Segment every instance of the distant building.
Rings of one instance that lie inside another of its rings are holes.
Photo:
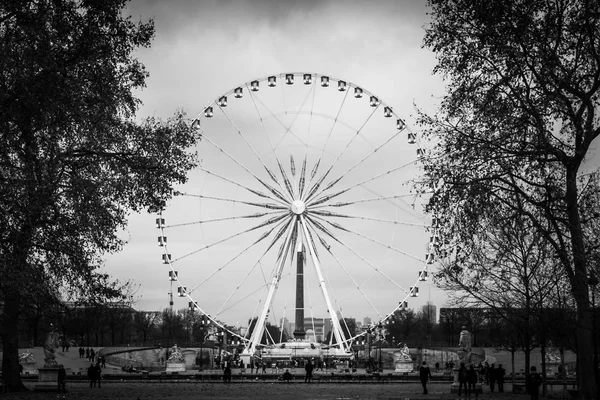
[[[293,337],[293,323],[291,323],[288,319],[284,317],[280,323],[281,324],[286,335],[289,338]]]
[[[372,321],[370,317],[364,317],[363,321],[363,325],[367,326],[371,324]]]
[[[422,306],[422,314],[427,318],[428,322],[432,324],[436,324],[437,322],[437,306],[435,306],[432,302],[428,301],[425,305]]]
[[[327,336],[331,330],[331,324],[329,318],[318,318],[304,317],[304,329],[307,333],[307,339],[317,341],[317,342],[326,340]],[[309,333],[311,337],[309,339]]]

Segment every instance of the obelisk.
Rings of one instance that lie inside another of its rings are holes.
[[[305,256],[303,243],[299,241],[296,250],[297,269],[296,280],[296,299],[295,322],[295,329],[293,333],[295,339],[303,340],[306,334],[304,328],[304,296],[303,271]]]

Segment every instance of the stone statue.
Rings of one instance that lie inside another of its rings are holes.
[[[459,348],[457,352],[461,363],[464,363],[467,367],[467,365],[471,364],[471,355],[472,351],[471,342],[471,333],[467,330],[466,326],[462,326],[462,330],[460,334],[459,342],[458,346]]]
[[[411,361],[412,363],[412,359],[410,355],[410,351],[409,348],[405,342],[403,348],[400,349],[400,357],[399,357],[401,361]]]
[[[26,351],[24,352],[19,354],[19,362],[22,363],[35,363],[36,360],[35,359],[33,355],[30,351]]]
[[[167,361],[174,362],[184,362],[184,359],[183,355],[176,344],[171,348],[171,352],[169,357]]]
[[[53,325],[51,325],[51,329],[47,336],[46,340],[43,347],[45,357],[44,362],[44,367],[58,367],[58,364],[56,360],[56,350],[59,346],[59,335],[55,330]]]

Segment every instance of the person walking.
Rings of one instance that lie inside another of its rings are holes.
[[[427,388],[427,383],[432,377],[430,370],[430,369],[427,365],[426,361],[423,361],[419,371],[420,380],[423,388],[423,394],[427,394],[428,393]]]
[[[65,393],[66,395],[66,371],[63,365],[61,363],[59,366],[57,381],[58,385],[57,390],[59,397],[62,391],[63,397],[64,398],[66,398]]]
[[[101,388],[101,384],[102,372],[100,364],[100,362],[97,362],[95,366],[95,373],[97,384],[98,384],[98,388]]]
[[[489,369],[489,381],[490,391],[493,392],[494,392],[495,388],[496,378],[496,370],[495,365],[496,364],[492,363]]]
[[[229,365],[227,365],[224,369],[223,375],[223,379],[224,383],[230,383],[231,381],[232,371]]]
[[[467,371],[467,395],[470,399],[472,393],[474,393],[476,399],[478,396],[477,390],[478,374],[473,365],[470,365],[469,369]]]
[[[90,364],[90,365],[87,370],[87,375],[90,382],[90,388],[95,388],[97,382],[95,368],[94,364]]]
[[[307,360],[307,362],[305,365],[305,369],[306,373],[305,378],[305,383],[310,383],[312,379],[312,374],[314,367],[310,360]]]
[[[467,389],[468,375],[467,370],[464,363],[460,363],[460,366],[458,372],[459,389],[458,394],[459,398],[461,395],[463,387],[464,389],[465,395],[468,395],[468,387]]]
[[[504,382],[505,378],[505,371],[501,364],[500,363],[498,367],[496,370],[496,380],[498,387],[498,392],[504,392],[503,387]]]
[[[538,374],[535,365],[530,368],[531,373],[527,375],[526,383],[527,391],[529,392],[531,400],[539,400],[539,388],[542,383],[542,377]]]

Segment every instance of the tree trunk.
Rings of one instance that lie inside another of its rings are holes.
[[[573,259],[573,274],[569,276],[573,296],[577,304],[577,323],[576,332],[578,353],[577,362],[577,374],[579,393],[579,398],[583,400],[598,400],[598,392],[593,352],[594,347],[593,328],[593,315],[589,295],[588,276],[585,247],[578,205],[577,168],[567,168],[567,177],[566,200]]]
[[[542,371],[541,371],[543,379],[542,394],[544,396],[546,396],[547,392],[547,386],[546,382],[547,380],[546,363],[545,359],[546,353],[545,343],[546,342],[542,341],[541,348],[541,367]]]
[[[516,350],[514,348],[512,349],[511,350],[511,360],[512,378],[512,384],[514,387],[516,375],[515,366],[515,354]]]
[[[527,346],[524,350],[525,362],[525,371],[526,381],[527,383],[527,378],[530,372],[530,366],[531,362],[530,357],[531,350],[529,347],[529,342],[530,341],[526,340],[527,344]],[[525,385],[527,391],[529,394],[528,386],[529,385]]]
[[[576,333],[579,351],[578,352],[577,373],[579,392],[579,398],[583,400],[594,400],[598,398],[598,389],[595,380],[594,361],[593,356],[592,313],[588,304],[582,305],[578,301],[578,308],[577,313],[578,317]]]
[[[21,391],[27,391],[21,380],[20,375],[18,347],[18,324],[19,308],[16,299],[7,299],[4,307],[3,326],[1,331],[3,347],[2,376],[3,390],[12,392]]]

